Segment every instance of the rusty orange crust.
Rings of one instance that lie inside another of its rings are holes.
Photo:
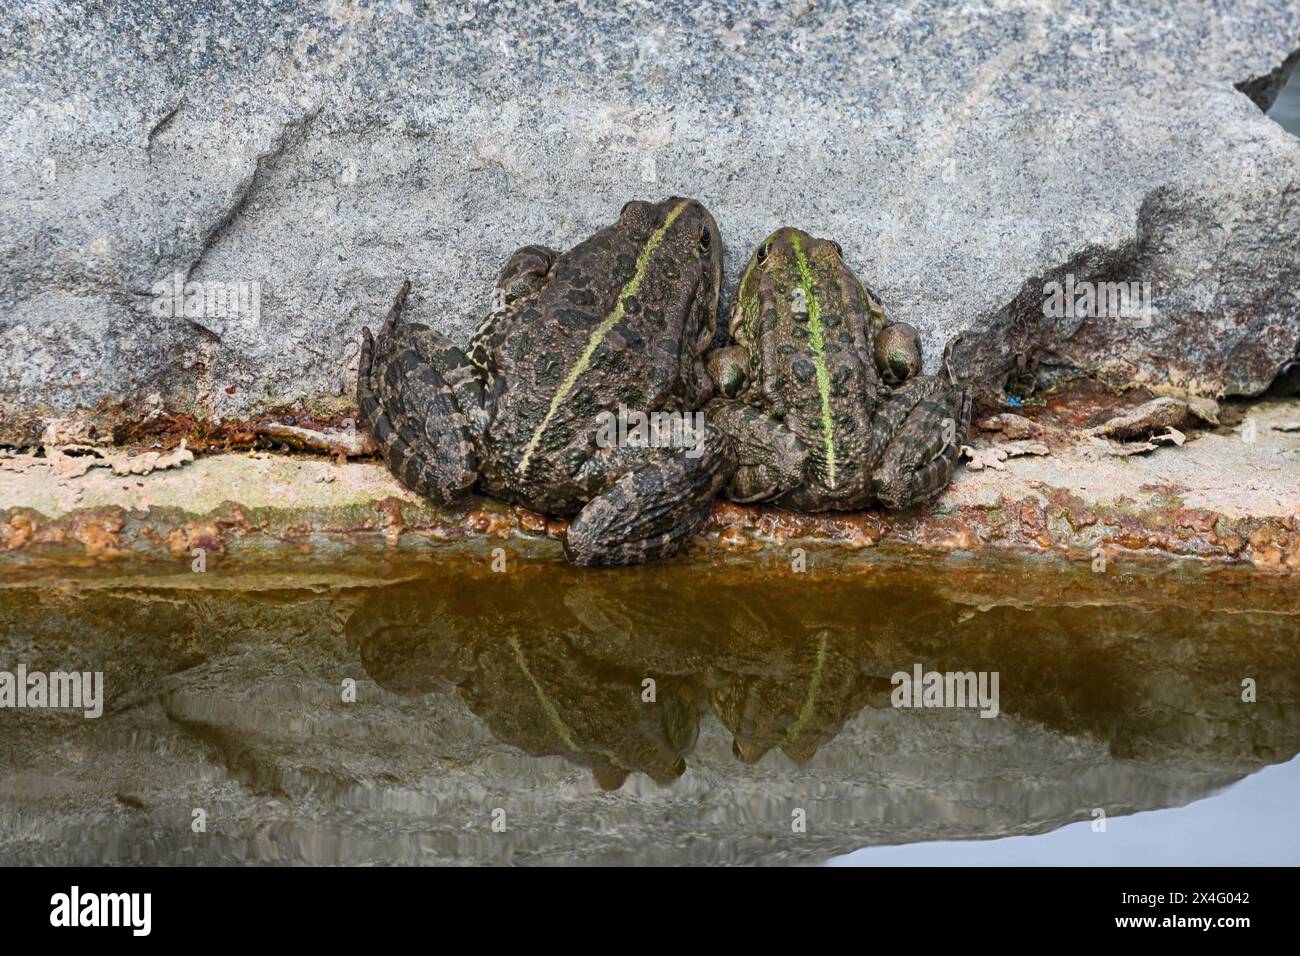
[[[1300,571],[1300,517],[1233,518],[1210,511],[1184,507],[1174,490],[1162,489],[1144,504],[1122,499],[1112,504],[1087,504],[1064,489],[1040,487],[1039,495],[936,511],[805,514],[718,501],[703,533],[693,542],[685,560],[706,561],[715,556],[755,553],[791,545],[854,551],[890,544],[932,552],[1048,552],[1079,560],[1140,554],[1248,564],[1264,570],[1287,573]],[[489,548],[507,539],[556,551],[566,522],[477,497],[464,509],[441,509],[389,496],[358,509],[296,509],[251,511],[231,502],[205,517],[159,508],[144,512],[115,507],[76,510],[55,521],[29,509],[10,508],[0,516],[0,562],[109,561],[133,556],[184,560],[198,547],[211,554],[311,553],[332,548],[421,550],[457,542]]]

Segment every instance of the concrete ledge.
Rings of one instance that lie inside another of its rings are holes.
[[[1274,430],[1270,424],[1295,414],[1295,403],[1278,401],[1251,406],[1256,442],[1242,442],[1239,426],[1195,433],[1182,448],[1166,447],[1142,456],[1112,457],[1077,441],[1054,443],[1050,456],[1013,458],[1001,470],[961,468],[952,485],[927,508],[905,513],[867,512],[811,515],[720,502],[686,560],[706,561],[722,554],[766,552],[791,543],[846,551],[889,545],[938,551],[1052,553],[1079,559],[1139,555],[1239,562],[1282,572],[1300,571],[1300,435]],[[458,509],[440,509],[404,490],[378,462],[338,462],[312,457],[248,453],[207,455],[181,468],[140,475],[116,475],[101,467],[75,478],[57,478],[44,458],[0,458],[0,564],[10,567],[108,561],[128,557],[188,560],[194,547],[225,555],[393,549],[416,550],[458,545],[484,551],[503,544],[557,559],[565,523],[479,497]]]

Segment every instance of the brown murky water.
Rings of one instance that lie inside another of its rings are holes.
[[[0,709],[0,863],[126,862],[489,863],[582,862],[819,862],[860,848],[1046,833],[1073,823],[1196,802],[1300,750],[1300,609],[1293,580],[1243,571],[1163,570],[943,557],[809,554],[805,574],[781,558],[590,572],[512,554],[504,574],[490,571],[487,556],[468,550],[442,558],[212,565],[202,574],[170,566],[7,577],[0,589],[0,671],[103,671],[106,702],[98,720],[71,710]],[[894,674],[973,671],[997,697],[983,706],[896,708]],[[1255,682],[1257,700],[1243,701],[1245,680]]]

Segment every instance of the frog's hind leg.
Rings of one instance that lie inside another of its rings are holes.
[[[889,509],[903,509],[934,496],[948,484],[954,474],[962,443],[969,427],[972,401],[969,392],[934,378],[926,377],[913,381],[907,388],[916,390],[897,399],[912,405],[898,424],[884,450],[882,462],[873,475],[873,485],[877,499]],[[887,406],[882,411],[888,416],[891,409]]]
[[[543,286],[559,253],[543,245],[528,245],[515,251],[498,275],[493,289],[489,312],[471,337],[466,352],[470,361],[487,375],[492,375],[493,355],[509,335],[513,323],[510,306],[537,291]]]
[[[708,421],[729,436],[735,450],[738,467],[724,488],[724,495],[732,501],[747,503],[772,500],[798,487],[804,480],[803,466],[807,458],[807,449],[795,433],[780,421],[739,400],[715,399],[704,409]]]
[[[559,254],[554,249],[540,245],[528,245],[516,250],[499,273],[494,286],[492,305],[494,311],[510,304],[520,297],[536,291],[545,280]]]
[[[441,504],[453,504],[471,489],[477,478],[478,458],[462,403],[482,402],[482,389],[464,355],[426,326],[399,324],[400,312],[411,287],[409,281],[400,290],[377,339],[363,327],[357,391],[361,422],[374,438],[389,469],[408,488]]]
[[[706,524],[713,500],[735,468],[735,457],[727,437],[715,427],[704,424],[697,455],[682,448],[647,448],[628,460],[634,465],[585,505],[571,523],[564,537],[564,552],[571,562],[579,566],[636,564],[668,557],[680,551]]]

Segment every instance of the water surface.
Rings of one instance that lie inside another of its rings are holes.
[[[1197,862],[1195,840],[1156,838],[1174,807],[1217,807],[1221,824],[1256,812],[1230,802],[1238,784],[1294,803],[1295,768],[1262,774],[1300,752],[1300,611],[1288,580],[1244,571],[1154,570],[1114,563],[1098,574],[1085,563],[998,561],[938,555],[810,554],[807,572],[794,573],[789,555],[589,572],[510,554],[505,573],[493,573],[486,555],[470,551],[440,557],[211,565],[200,575],[183,565],[10,575],[0,589],[0,669],[103,670],[108,693],[104,717],[91,721],[68,711],[0,710],[0,863],[772,863],[960,861],[1019,836],[1036,842],[1038,862],[1144,862],[1142,846],[1164,846],[1162,862]],[[922,671],[998,673],[998,716],[985,719],[973,707],[895,708],[893,674]],[[1277,817],[1221,854],[1243,864],[1297,853],[1294,827]],[[1108,833],[1091,832],[1098,809],[1107,815]],[[1257,701],[1242,701],[1245,679],[1257,683]]]

